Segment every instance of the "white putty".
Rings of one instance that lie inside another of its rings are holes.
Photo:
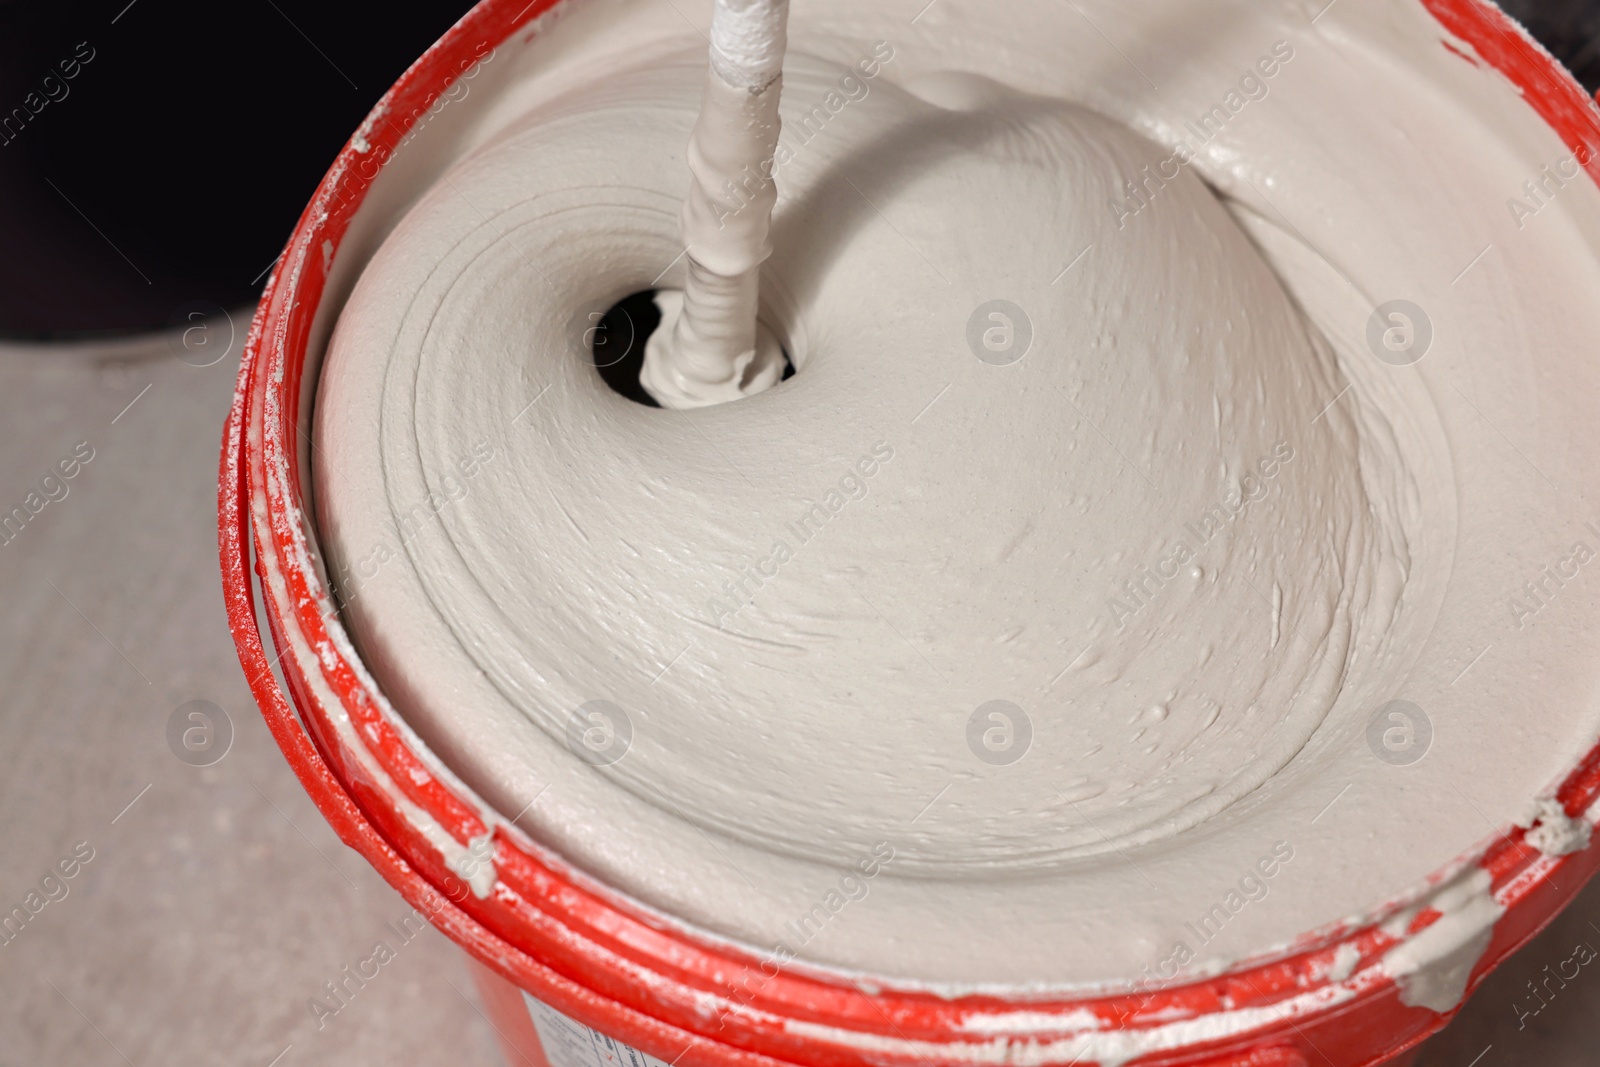
[[[374,676],[439,757],[506,813],[550,791],[523,823],[543,846],[663,914],[768,952],[876,840],[894,842],[896,860],[797,948],[802,966],[847,969],[938,990],[1117,987],[1185,938],[1197,956],[1185,975],[1288,944],[1301,932],[1392,897],[1479,840],[1483,818],[1437,799],[1492,755],[1476,804],[1506,822],[1592,737],[1594,671],[1561,660],[1534,743],[1508,743],[1527,657],[1563,647],[1503,636],[1503,594],[1517,589],[1530,517],[1565,530],[1481,421],[1525,428],[1517,443],[1560,485],[1593,483],[1562,444],[1597,396],[1591,368],[1501,360],[1532,330],[1551,361],[1600,329],[1581,297],[1595,285],[1593,189],[1562,200],[1572,225],[1505,237],[1492,210],[1552,148],[1513,91],[1445,51],[1421,8],[1334,11],[1311,33],[1296,5],[1194,4],[1214,38],[1178,32],[1159,3],[1087,4],[1098,26],[1145,42],[1136,62],[1162,65],[1156,90],[1063,10],[941,1],[911,28],[887,4],[796,3],[773,234],[762,290],[800,365],[795,380],[758,396],[688,414],[639,410],[607,392],[568,341],[576,308],[655,284],[681,287],[682,147],[699,108],[705,45],[671,12],[623,2],[580,35],[591,9],[573,5],[559,85],[507,50],[504,120],[455,159],[373,257],[342,316],[317,401],[319,531],[337,584],[382,542],[397,548],[343,613]],[[1436,346],[1415,368],[1378,364],[1364,337],[1374,303],[1402,293],[1428,307]],[[1372,710],[1402,691],[1435,715],[1434,751],[1408,768],[1378,761],[1363,738]],[[1034,736],[1020,761],[985,764],[966,743],[968,717],[995,698],[1023,707]],[[628,710],[633,748],[597,770],[568,747],[569,716],[593,699]],[[1296,862],[1203,944],[1183,930],[1221,901],[1279,837],[1296,841]],[[1230,122],[1141,204],[1124,185],[1169,156],[1195,117],[1222,101]],[[1022,308],[1033,340],[1012,364],[982,345],[995,298]],[[1230,111],[1227,96],[1282,41],[1269,93]],[[1595,609],[1573,596],[1546,617],[1573,639],[1595,632]],[[1174,549],[1219,504],[1230,517],[1180,565]],[[481,440],[505,460],[467,481],[453,466]],[[394,531],[430,493],[449,502],[402,539]],[[1495,647],[1453,690],[1461,648]],[[638,70],[585,62],[624,43]]]
[[[1362,954],[1359,948],[1353,944],[1347,942],[1339,945],[1335,951],[1332,963],[1327,972],[1327,978],[1333,982],[1342,982],[1348,979],[1354,972],[1361,959]]]
[[[1105,1027],[1105,1020],[1087,1008],[1061,1013],[1052,1013],[1032,1011],[1018,1011],[1001,1014],[973,1014],[963,1020],[961,1029],[982,1034],[1031,1033],[1099,1029]]]
[[[1437,920],[1385,954],[1382,963],[1401,989],[1401,1001],[1407,1005],[1425,1007],[1441,1013],[1453,1010],[1464,996],[1472,971],[1493,937],[1494,925],[1505,909],[1491,894],[1491,875],[1483,868],[1473,868],[1438,890],[1424,905],[1442,913]]]
[[[1525,841],[1547,856],[1556,857],[1564,856],[1588,847],[1593,829],[1585,817],[1568,817],[1561,802],[1552,797],[1538,798],[1517,824],[1527,830]]]

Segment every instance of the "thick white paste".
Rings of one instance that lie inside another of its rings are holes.
[[[318,532],[345,621],[386,694],[451,767],[522,828],[602,883],[674,919],[777,956],[948,989],[1125,985],[1208,971],[1341,918],[1369,913],[1522,812],[1594,738],[1597,602],[1582,568],[1533,604],[1519,591],[1554,561],[1599,549],[1600,493],[1576,431],[1596,410],[1600,197],[1584,177],[1521,219],[1504,202],[1565,150],[1504,81],[1450,52],[1420,5],[1339,5],[1229,3],[933,4],[916,17],[887,3],[796,2],[791,15],[772,255],[762,272],[763,315],[796,357],[796,377],[760,395],[691,412],[644,409],[609,392],[582,354],[584,315],[640,288],[682,285],[678,223],[706,45],[668,4],[579,2],[530,46],[508,46],[477,97],[438,118],[385,176],[338,269],[360,273],[331,344],[316,402]],[[1421,363],[1395,367],[1367,344],[1374,307],[1397,298],[1425,308],[1433,338]],[[1431,749],[1408,765],[1374,754],[1368,722],[1399,697],[1430,717]],[[587,729],[630,739],[615,763],[581,758]]]

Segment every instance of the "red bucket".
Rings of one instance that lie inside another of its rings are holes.
[[[1441,918],[1426,907],[1403,929],[1378,924],[1317,930],[1284,954],[1239,964],[1219,976],[1149,992],[1049,1000],[979,996],[947,999],[886,984],[870,993],[842,977],[763,970],[763,960],[727,944],[674,929],[629,900],[605,892],[500,819],[450,775],[385,701],[343,631],[316,567],[305,487],[304,422],[315,377],[306,373],[334,258],[379,169],[457,80],[490,49],[529,33],[556,0],[484,0],[400,78],[336,161],[297,225],[255,316],[223,442],[219,500],[220,557],[231,629],[250,686],[286,758],[332,827],[411,903],[476,959],[481,991],[513,1065],[596,1067],[611,1060],[679,1067],[916,1067],[994,1063],[1067,1067],[1084,1034],[1128,1033],[1133,1051],[1118,1063],[1255,1067],[1396,1064],[1451,1016],[1405,1004],[1381,957]],[[1530,107],[1572,147],[1600,143],[1600,111],[1568,74],[1496,8],[1482,0],[1418,0],[1450,34],[1517,85]],[[1512,826],[1470,859],[1489,874],[1494,901],[1505,910],[1473,972],[1469,989],[1550,921],[1600,865],[1600,845],[1555,859],[1523,845],[1524,831]],[[1579,816],[1600,796],[1599,747],[1574,766],[1557,794],[1568,815]],[[269,625],[275,654],[269,654],[258,621],[258,604]]]

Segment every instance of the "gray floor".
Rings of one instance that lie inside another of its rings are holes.
[[[226,631],[215,558],[214,505],[218,442],[237,364],[233,355],[205,368],[176,359],[170,337],[99,348],[0,346],[0,515],[22,505],[57,463],[85,441],[94,455],[0,552],[0,911],[54,895],[14,939],[0,945],[0,1067],[43,1065],[297,1067],[313,1064],[497,1065],[498,1055],[459,951],[431,929],[411,942],[341,1012],[319,1024],[306,1003],[345,966],[365,957],[408,907],[356,855],[343,847],[299,788],[254,709]],[[1458,1021],[1426,1049],[1424,1067],[1554,1067],[1590,1067],[1599,1061],[1600,962],[1586,966],[1539,1011],[1524,983],[1561,968],[1580,941],[1600,947],[1598,882],[1550,930],[1481,989]],[[190,766],[168,742],[169,721],[180,706],[199,699],[220,707],[234,735],[224,757],[208,767]],[[40,883],[75,851],[93,856],[68,879]]]

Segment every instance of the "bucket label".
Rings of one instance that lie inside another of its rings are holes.
[[[666,1062],[613,1039],[556,1011],[525,993],[523,998],[535,1027],[550,1067],[670,1067]]]

